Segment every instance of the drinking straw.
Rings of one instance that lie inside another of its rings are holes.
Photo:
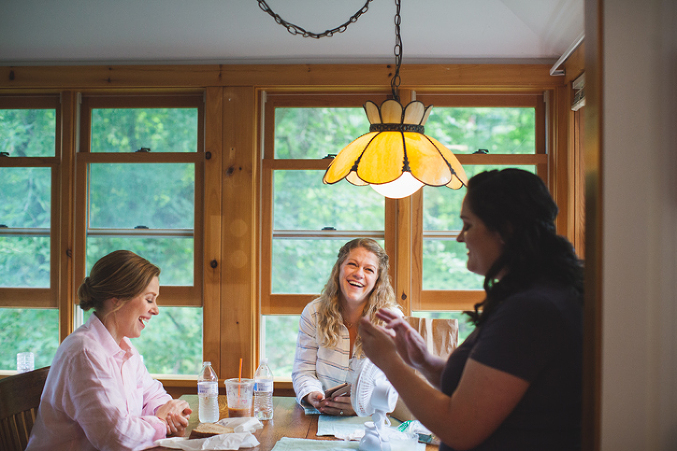
[[[239,375],[238,379],[240,383],[241,383],[242,365],[242,358],[240,358],[239,365]],[[238,385],[238,397],[242,396],[241,395],[240,393],[241,385],[242,384],[239,384]]]

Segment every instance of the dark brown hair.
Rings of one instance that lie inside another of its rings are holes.
[[[466,201],[467,206],[484,224],[488,230],[498,232],[505,244],[503,252],[489,269],[484,279],[485,300],[475,305],[475,312],[471,316],[476,324],[484,322],[505,298],[541,280],[549,280],[569,287],[582,302],[583,282],[583,266],[569,241],[556,233],[555,219],[559,211],[545,184],[537,175],[520,169],[509,168],[482,172],[469,179]],[[506,272],[498,282],[497,275]]]

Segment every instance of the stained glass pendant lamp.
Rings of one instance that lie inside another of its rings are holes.
[[[446,186],[455,190],[467,185],[467,177],[463,168],[453,153],[437,140],[424,134],[424,125],[432,109],[432,105],[425,107],[421,101],[413,101],[403,107],[399,100],[398,88],[400,81],[399,70],[401,65],[402,47],[400,32],[400,0],[395,0],[397,8],[395,17],[396,33],[395,55],[396,59],[396,70],[391,81],[393,98],[383,102],[380,107],[369,101],[363,106],[370,124],[369,132],[359,137],[342,149],[332,161],[323,178],[324,184],[333,184],[345,178],[354,185],[362,186],[369,185],[379,193],[390,198],[401,198],[409,196],[425,185],[438,187]]]
[[[402,44],[400,32],[400,0],[395,0],[396,6],[395,24],[396,36],[395,51],[396,69],[391,81],[393,98],[382,103],[380,107],[369,100],[364,106],[370,125],[369,133],[361,136],[342,149],[333,160],[326,171],[322,181],[326,184],[333,184],[345,179],[354,185],[362,186],[369,185],[382,195],[391,198],[401,198],[409,196],[425,185],[458,189],[467,184],[467,177],[463,168],[452,152],[437,140],[424,134],[424,126],[433,106],[425,107],[421,101],[413,101],[403,107],[399,100],[400,69],[402,57]],[[364,6],[342,25],[320,33],[314,33],[283,19],[268,6],[265,0],[258,0],[259,7],[294,35],[318,39],[344,32],[349,25],[356,22],[361,15],[367,12],[369,5],[373,0],[366,0]]]

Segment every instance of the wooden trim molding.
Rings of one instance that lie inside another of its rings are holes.
[[[354,65],[309,64],[283,65],[145,65],[77,66],[0,66],[0,89],[45,89],[178,88],[230,86],[284,87],[293,88],[313,86],[343,86],[352,90],[379,87],[389,87],[392,75],[391,65]],[[416,90],[434,87],[474,87],[547,89],[563,84],[563,77],[552,77],[549,73],[550,66],[542,64],[410,64],[401,68],[400,74],[407,87]]]

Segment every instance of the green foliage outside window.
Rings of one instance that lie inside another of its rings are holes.
[[[480,149],[485,149],[490,154],[535,154],[535,110],[531,108],[491,108],[483,107],[469,108],[447,107],[434,107],[430,116],[425,126],[426,134],[434,137],[455,152],[468,153],[473,153]]]
[[[152,152],[197,152],[197,127],[198,121],[197,108],[101,108],[92,110],[91,147],[91,152],[134,152],[146,147]]]
[[[159,228],[192,229],[194,202],[194,166],[186,164],[166,164],[179,169],[166,173],[154,163],[134,170],[122,170],[123,164],[92,164],[91,217],[93,227],[126,228],[138,225]],[[318,230],[328,226],[343,231],[384,231],[384,200],[369,188],[355,187],[344,181],[330,187],[322,184],[322,171],[276,171],[274,183],[274,229],[279,231]],[[92,152],[132,152],[148,146],[152,152],[193,152],[197,150],[197,115],[194,109],[96,109],[92,111]],[[453,150],[468,153],[487,148],[490,154],[534,153],[534,110],[515,108],[434,108],[425,130]],[[318,158],[337,153],[349,142],[368,131],[369,124],[362,108],[277,108],[276,116],[275,158]],[[160,311],[139,339],[134,340],[151,372],[169,374],[197,374],[202,357],[202,308],[162,307],[160,295]],[[348,239],[332,240],[275,238],[273,250],[273,293],[319,293],[327,279],[339,246]],[[58,310],[0,309],[2,369],[15,369],[16,352],[33,349],[36,354],[36,367],[49,365],[58,344]],[[192,285],[193,238],[88,237],[87,269],[104,254],[118,248],[131,249],[162,267],[161,284]],[[34,168],[21,168],[8,178],[8,168],[1,168],[0,224],[10,219],[23,223],[20,227],[49,228],[51,177]],[[55,116],[54,110],[0,110],[0,151],[9,151],[12,156],[54,156]],[[1,286],[49,285],[49,238],[4,238],[0,238],[0,265],[4,274]],[[424,243],[424,289],[481,289],[481,279],[465,270],[465,248],[456,246],[454,240],[426,239]],[[298,326],[298,316],[263,317],[264,351],[276,376],[290,375]],[[458,216],[463,193],[441,188],[424,188],[424,231],[459,231]],[[35,277],[20,273],[27,268],[34,268]],[[470,174],[485,167],[465,167]],[[468,334],[461,322],[461,337]],[[31,334],[25,333],[29,323]],[[28,334],[32,343],[25,342]]]
[[[268,358],[268,363],[273,373],[275,378],[291,378],[292,369],[294,360],[300,315],[266,315],[261,317],[261,327],[262,357]]]
[[[191,230],[194,226],[195,190],[195,166],[191,163],[171,163],[127,164],[97,163],[90,166],[89,200],[90,226],[99,229],[132,229],[139,225],[149,227],[149,235],[140,236],[90,235],[87,242],[86,271],[102,256],[116,249],[130,249],[161,267],[161,285],[193,285],[194,242],[192,236],[176,235],[153,236],[152,229],[176,229]],[[0,223],[9,227],[45,229],[45,236],[0,236],[0,287],[49,287],[50,252],[49,243],[51,192],[51,169],[27,168],[0,168]],[[143,147],[151,148],[151,152],[197,152],[197,108],[158,108],[154,109],[95,109],[92,113],[92,152],[133,152]],[[160,295],[160,315],[155,317],[139,339],[134,339],[151,373],[197,375],[202,359],[202,309],[191,307],[163,307]],[[1,308],[0,325],[2,331],[0,369],[16,369],[16,352],[33,351],[36,355],[36,367],[49,365],[58,346],[58,309],[17,309]],[[54,156],[56,123],[54,110],[0,110],[0,151],[10,152],[10,156]]]
[[[369,132],[369,123],[363,108],[277,108],[275,114],[275,158],[282,159],[320,159],[330,154],[336,154],[344,147],[358,137]]]
[[[55,156],[56,111],[52,109],[0,109],[0,152],[7,152],[10,157],[51,157]]]
[[[383,220],[384,211],[370,188],[354,187],[344,180],[332,186],[327,193],[321,191],[322,172],[276,170],[274,177],[274,230],[316,230],[321,227],[332,226],[339,230],[384,230],[384,224],[373,219]],[[533,108],[465,108],[435,107],[426,124],[426,134],[435,137],[455,152],[471,153],[484,148],[491,154],[535,154],[535,112]],[[454,240],[462,225],[460,211],[465,189],[457,190],[424,187],[423,231],[439,234],[423,238],[423,290],[482,290],[483,278],[468,271],[465,245]],[[275,158],[321,158],[330,153],[336,153],[355,138],[367,132],[369,125],[362,108],[277,108],[276,113]],[[320,293],[336,257],[325,239],[278,239],[273,241],[273,293]],[[271,316],[262,318],[262,341],[263,351],[277,377],[290,377],[298,326],[298,316]],[[463,340],[474,328],[460,312],[413,312],[418,316],[459,319],[459,341]],[[469,177],[481,171],[496,168],[487,166],[466,166]],[[534,172],[534,166],[523,168]]]
[[[203,319],[202,308],[188,307],[171,307],[162,305],[162,286],[160,286],[160,295],[157,300],[158,302],[159,314],[152,317],[139,337],[130,340],[143,357],[147,370],[153,374],[174,374],[197,375],[202,365],[202,329]],[[94,310],[82,312],[84,324],[89,318]]]
[[[16,370],[16,354],[20,352],[33,352],[35,357],[35,369],[50,366],[59,344],[58,309],[20,309],[0,308],[0,370]]]

